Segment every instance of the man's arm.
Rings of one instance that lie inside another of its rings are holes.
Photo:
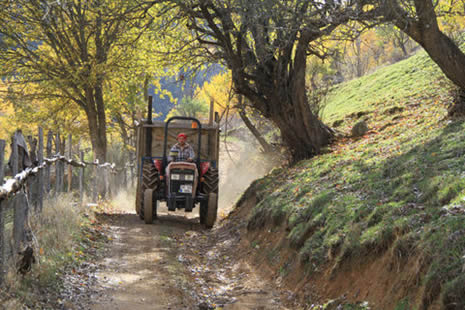
[[[195,158],[195,153],[192,146],[189,145],[188,152],[189,150],[189,160],[190,158],[193,162]]]
[[[179,150],[177,146],[178,145],[174,145],[174,147],[173,145],[169,152],[168,161],[169,162],[175,161],[179,152]]]

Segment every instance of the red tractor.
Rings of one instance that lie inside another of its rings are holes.
[[[137,155],[139,159],[136,204],[136,212],[147,224],[151,224],[157,217],[157,211],[161,202],[166,202],[168,211],[175,211],[182,208],[186,212],[191,212],[199,204],[200,223],[208,228],[212,228],[217,216],[219,175],[218,171],[219,147],[219,126],[211,120],[209,124],[202,125],[196,118],[175,116],[164,122],[151,121],[151,99],[149,99],[149,111],[147,120],[138,126],[138,132]],[[167,149],[176,142],[176,137],[181,132],[185,132],[190,137],[196,137],[197,143],[190,143],[193,147],[196,154],[195,162],[179,161],[168,162]]]

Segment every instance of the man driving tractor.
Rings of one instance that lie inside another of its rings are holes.
[[[195,197],[198,181],[198,173],[197,166],[194,162],[195,154],[192,146],[187,143],[187,135],[184,133],[179,133],[176,139],[177,143],[171,148],[167,159],[169,163],[166,169],[166,175],[168,180],[172,180],[168,184],[168,192],[176,192],[179,196],[179,193],[186,194],[191,197]],[[177,178],[176,183],[180,177],[180,171],[191,171],[191,176],[184,176],[185,179],[190,178],[191,184],[180,186],[177,190],[172,189],[172,182],[175,176]],[[193,200],[189,198],[189,203],[185,202],[185,210],[188,212],[192,211],[193,205]],[[172,201],[168,201],[168,210],[173,211],[176,209],[176,203],[174,198]],[[174,177],[170,177],[172,173]]]
[[[193,149],[191,145],[189,145],[186,141],[188,136],[184,133],[179,133],[176,139],[178,143],[177,143],[171,148],[169,153],[168,160],[169,162],[178,161],[182,161],[193,162],[195,158],[195,154]]]

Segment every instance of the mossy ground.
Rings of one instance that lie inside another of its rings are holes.
[[[342,138],[329,149],[327,153],[299,163],[293,167],[276,169],[254,184],[260,199],[249,220],[249,228],[253,229],[271,221],[276,225],[287,225],[289,244],[298,251],[300,260],[310,273],[318,271],[332,258],[336,267],[349,260],[360,260],[365,256],[383,252],[389,248],[405,263],[411,255],[421,255],[425,257],[420,277],[424,290],[418,305],[427,306],[439,299],[443,306],[454,305],[455,309],[465,308],[465,279],[462,271],[465,265],[465,121],[447,118],[447,107],[451,100],[448,94],[451,86],[427,56],[422,52],[412,57],[359,79],[348,82],[333,89],[323,115],[324,121],[330,124],[338,120],[343,122],[337,129],[347,135],[355,122],[362,118],[367,121],[370,131],[360,139]],[[409,295],[399,302],[399,307],[408,303]]]

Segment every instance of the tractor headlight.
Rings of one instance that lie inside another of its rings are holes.
[[[172,180],[180,180],[180,175],[178,174],[172,174],[171,177]]]
[[[186,174],[185,176],[185,180],[189,181],[193,181],[194,177],[192,174]]]

